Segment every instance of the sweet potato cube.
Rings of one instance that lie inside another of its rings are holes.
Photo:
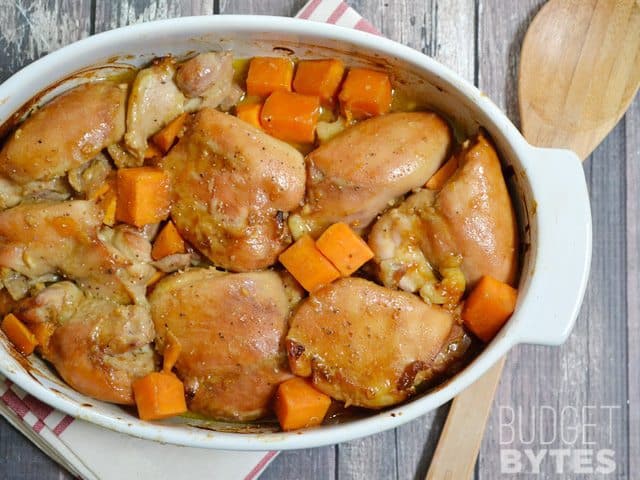
[[[332,59],[330,60],[304,60],[299,62],[296,71],[293,83],[293,88],[295,92],[319,97],[322,103],[329,106],[333,106],[336,94],[342,80],[344,72],[344,64],[339,60]]]
[[[309,427],[316,426],[321,424],[326,414],[331,403],[330,397],[318,391],[307,380],[297,377],[281,383],[278,388],[275,398],[274,409],[282,429],[286,431]]]
[[[152,137],[153,143],[159,147],[163,153],[167,153],[171,148],[176,140],[180,136],[188,118],[188,113],[186,112],[179,115],[161,130]]]
[[[169,221],[162,229],[155,240],[152,248],[151,255],[154,260],[158,260],[167,256],[170,255],[186,252],[185,243],[178,231],[173,222]]]
[[[261,108],[262,110],[262,104],[258,103],[244,103],[236,106],[236,117],[250,124],[259,129],[261,129],[260,118]]]
[[[104,213],[103,222],[105,225],[112,226],[116,223],[117,196],[115,191],[111,190],[106,194],[99,200],[99,204],[103,209]]]
[[[461,316],[466,327],[479,338],[486,343],[492,340],[514,311],[517,298],[517,290],[509,285],[491,277],[485,275],[479,281],[469,295],[464,304]]]
[[[271,135],[282,140],[291,142],[310,143],[315,140],[315,131],[320,111],[320,103],[318,97],[304,95],[296,93],[281,91],[276,91],[267,98],[262,109],[260,122],[264,130]]]
[[[147,147],[144,154],[144,158],[145,160],[152,159],[157,157],[161,157],[163,153],[158,146],[157,147],[154,143],[150,143]]]
[[[391,108],[392,96],[392,89],[389,77],[386,73],[363,68],[351,68],[348,73],[339,95],[339,99],[342,111],[347,119],[360,119],[380,115],[388,112]]]
[[[38,344],[38,342],[34,334],[28,329],[26,325],[13,314],[9,313],[4,318],[0,326],[8,338],[14,345],[19,352],[26,356],[30,355]]]
[[[290,59],[282,57],[256,57],[251,60],[246,81],[247,95],[265,97],[278,90],[291,91],[291,84],[293,76],[294,65]]]
[[[43,353],[46,353],[48,350],[49,341],[56,327],[57,326],[50,322],[44,322],[38,323],[29,324],[28,327],[35,337],[37,341],[38,345]]]
[[[316,246],[325,257],[338,269],[342,276],[349,276],[357,270],[374,256],[372,251],[364,240],[345,223],[336,223],[326,229],[316,242]]]
[[[307,291],[312,292],[333,281],[340,277],[340,273],[326,257],[316,248],[314,240],[308,234],[299,239],[279,256],[280,262]]]
[[[426,188],[433,190],[440,190],[451,176],[454,174],[458,167],[459,163],[457,156],[453,156],[439,168],[426,183]]]
[[[168,175],[162,169],[151,167],[120,168],[117,173],[117,187],[116,220],[140,227],[147,224],[159,222],[167,218],[170,208],[170,184]]]
[[[181,414],[187,411],[183,384],[174,373],[161,371],[163,372],[153,372],[136,380],[132,385],[139,416],[142,420],[154,420],[161,419]]]

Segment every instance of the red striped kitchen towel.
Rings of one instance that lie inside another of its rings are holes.
[[[180,478],[184,475],[184,466],[188,465],[190,478],[216,478],[253,480],[261,474],[278,452],[230,452],[172,446],[143,440],[108,430],[64,414],[41,402],[0,375],[0,414],[45,453],[77,477],[89,480],[105,480],[125,478],[122,468],[125,463],[127,472],[136,472],[136,478],[147,478],[156,480]],[[337,0],[310,0],[295,17],[333,24],[379,34],[375,28],[344,2]]]

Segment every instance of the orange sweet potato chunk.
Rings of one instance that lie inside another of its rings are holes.
[[[457,169],[459,164],[458,157],[453,156],[439,168],[427,182],[425,186],[431,190],[440,190],[451,176],[454,174]]]
[[[132,385],[139,416],[142,420],[157,420],[181,414],[187,411],[183,384],[174,373],[161,371],[163,372],[153,372],[136,380]]]
[[[507,284],[485,275],[479,281],[469,295],[464,304],[461,316],[466,327],[479,338],[485,342],[492,340],[514,311],[517,298],[517,290]]]
[[[338,269],[342,276],[349,276],[357,270],[374,256],[372,251],[364,240],[357,234],[346,224],[341,222],[332,225],[326,229],[316,242],[317,249]]]
[[[261,129],[260,117],[262,106],[262,104],[258,103],[244,103],[236,106],[236,116],[240,119],[250,124],[259,129]]]
[[[291,91],[291,84],[293,76],[294,64],[290,59],[282,57],[256,57],[251,60],[246,81],[247,95],[265,97],[278,90]]]
[[[123,222],[139,227],[149,224],[159,222],[167,218],[170,210],[171,201],[170,196],[170,183],[168,175],[162,169],[151,167],[120,168],[117,173],[117,197],[115,217],[117,221]]]
[[[318,97],[304,95],[296,93],[281,91],[276,91],[269,96],[262,107],[260,123],[265,132],[284,141],[304,143],[310,143],[314,141],[316,127],[320,112],[320,102]]]
[[[297,68],[293,84],[294,91],[298,93],[319,97],[323,104],[331,106],[334,104],[336,94],[342,80],[344,73],[344,64],[339,60],[332,59],[328,60],[304,60],[299,62]]]
[[[38,344],[38,342],[34,334],[28,329],[26,325],[13,314],[9,313],[4,318],[0,326],[8,338],[21,353],[26,356],[30,355]]]
[[[316,248],[314,240],[308,234],[299,239],[279,256],[280,262],[305,289],[310,292],[316,291],[323,286],[332,282],[340,277],[340,273],[326,257]]]
[[[339,94],[339,99],[343,115],[349,119],[360,119],[380,115],[388,112],[391,108],[392,96],[392,89],[389,77],[386,73],[364,68],[352,68],[349,71]]]
[[[161,130],[152,137],[153,143],[159,147],[163,153],[167,153],[171,148],[176,140],[181,134],[188,118],[188,113],[185,112],[181,114],[173,120]]]
[[[286,431],[316,426],[321,424],[326,414],[331,403],[330,397],[318,391],[307,380],[297,377],[286,381],[280,384],[277,391],[274,404],[274,409],[282,429]]]
[[[170,219],[155,239],[151,253],[153,259],[158,260],[167,256],[170,255],[186,252],[185,243],[174,224]]]

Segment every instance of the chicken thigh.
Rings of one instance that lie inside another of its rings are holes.
[[[51,333],[46,343],[41,343],[38,347],[44,358],[51,362],[64,380],[76,390],[100,400],[124,404],[134,404],[131,385],[134,380],[154,370],[156,362],[153,350],[150,345],[155,335],[148,308],[140,306],[123,306],[108,300],[88,298],[72,282],[63,281],[48,286],[31,297],[19,302],[15,312],[33,331],[42,326]]]
[[[151,344],[155,336],[153,324],[148,309],[138,305],[121,305],[108,300],[86,298],[80,301],[74,314],[55,329],[43,354],[54,366],[62,378],[73,388],[80,392],[100,400],[122,404],[134,404],[132,383],[137,379],[155,370],[154,352]]]
[[[127,93],[126,87],[110,82],[96,82],[81,85],[66,92],[51,101],[22,123],[9,138],[0,152],[0,175],[19,185],[23,185],[36,180],[49,180],[65,175],[68,170],[81,165],[94,157],[107,146],[120,140],[125,130],[125,105]]]
[[[353,405],[371,408],[381,408],[405,400],[425,378],[429,377],[433,361],[448,337],[453,324],[453,315],[444,309],[428,305],[413,294],[386,288],[361,278],[351,277],[339,280],[314,293],[301,304],[292,318],[286,342],[290,366],[294,374],[311,378],[316,388],[336,399],[344,401],[346,405]]]
[[[414,292],[419,290],[424,299],[435,303],[456,304],[465,290],[465,285],[472,286],[485,274],[504,282],[513,283],[517,272],[518,232],[515,216],[496,152],[484,137],[480,136],[460,153],[458,169],[438,192],[424,189],[412,195],[398,207],[384,214],[372,228],[368,240],[378,266],[380,280],[387,286]]]
[[[434,113],[415,112],[411,113],[394,113],[366,120],[344,131],[309,154],[306,159],[308,171],[305,203],[301,210],[289,218],[289,225],[296,239],[306,233],[316,236],[332,223],[345,222],[358,231],[366,228],[373,219],[399,197],[417,187],[421,187],[438,168],[445,158],[451,145],[451,132],[445,121]]]
[[[264,268],[274,263],[278,255],[290,242],[290,236],[286,223],[286,214],[301,203],[304,193],[305,170],[303,156],[290,145],[269,136],[235,117],[210,109],[204,109],[198,112],[190,129],[164,160],[162,166],[169,172],[173,187],[172,217],[181,235],[216,265],[234,271],[248,271]]]
[[[175,274],[161,281],[150,296],[151,311],[158,335],[156,346],[162,352],[170,334],[181,344],[181,353],[175,366],[177,374],[184,382],[190,411],[217,418],[242,421],[255,419],[265,415],[269,409],[270,400],[280,382],[290,377],[286,364],[284,341],[289,313],[288,299],[281,278],[274,272],[264,272],[229,274],[212,269],[198,268]]]
[[[98,231],[102,225],[102,213],[95,203],[88,201],[76,200],[66,202],[25,204],[0,212],[0,266],[17,272],[32,280],[51,274],[58,274],[76,281],[80,287],[98,297],[111,299],[123,303],[129,303],[136,298],[135,286],[143,285],[155,270],[145,262],[147,255],[150,261],[150,244],[134,232],[117,230]]]

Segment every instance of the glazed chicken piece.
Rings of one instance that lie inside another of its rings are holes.
[[[386,286],[397,287],[410,292],[418,291],[428,301],[453,305],[459,300],[467,285],[472,287],[482,275],[490,275],[501,281],[511,283],[515,280],[518,266],[518,234],[515,216],[496,152],[484,137],[480,136],[460,153],[458,169],[439,191],[422,190],[411,196],[400,206],[384,214],[372,228],[368,240],[379,269],[379,278]]]
[[[54,331],[49,341],[48,347],[43,353],[46,359],[52,363],[62,378],[73,388],[82,393],[99,400],[121,404],[134,404],[132,383],[137,379],[155,370],[155,355],[151,344],[156,336],[148,309],[138,305],[121,305],[108,300],[87,298],[80,302],[73,316],[59,325]]]
[[[398,403],[414,393],[416,388],[429,374],[435,357],[448,337],[453,324],[453,315],[440,307],[430,306],[412,294],[384,287],[360,278],[350,277],[336,281],[313,294],[302,303],[292,318],[286,342],[291,370],[294,374],[311,378],[315,387],[333,398],[344,401],[347,406],[352,405],[370,408],[380,408]]]
[[[108,177],[116,175],[106,155],[100,153],[95,158],[84,164],[69,171],[67,176],[67,180],[69,184],[76,192],[85,196],[85,198],[90,198],[92,194],[98,191],[105,186]]]
[[[170,56],[154,60],[153,65],[139,71],[132,86],[128,102],[126,121],[126,132],[124,138],[125,145],[132,157],[112,155],[118,167],[132,167],[142,165],[148,144],[146,139],[157,132],[184,111],[185,97],[173,81],[176,69],[174,60]]]
[[[17,205],[22,199],[22,187],[9,179],[5,178],[0,175],[0,211],[5,209]]]
[[[83,293],[74,283],[67,281],[61,281],[44,288],[31,296],[19,301],[14,309],[14,313],[34,332],[40,330],[52,333],[57,327],[71,318],[75,313],[79,305],[85,298]],[[42,334],[39,339],[40,343],[37,348],[45,357],[49,350],[48,341],[42,342],[48,336]]]
[[[102,225],[102,213],[94,202],[77,200],[58,203],[23,204],[0,213],[0,267],[13,270],[30,279],[36,279],[51,274],[59,274],[76,281],[82,289],[102,298],[107,298],[123,303],[145,299],[137,292],[153,273],[154,269],[146,264],[146,251],[150,262],[150,246],[147,240],[130,231],[126,234],[120,230],[98,231]]]
[[[154,370],[156,362],[153,350],[150,344],[154,339],[155,333],[148,309],[140,306],[124,306],[107,300],[87,298],[72,282],[64,281],[53,284],[19,303],[15,313],[31,328],[37,325],[44,325],[51,333],[48,343],[39,346],[42,356],[52,363],[64,380],[76,390],[100,400],[124,404],[133,404],[131,383],[136,379]]]
[[[195,268],[169,276],[157,285],[150,297],[151,311],[158,335],[155,345],[162,353],[170,331],[183,348],[174,369],[184,382],[189,410],[212,417],[240,421],[258,419],[268,412],[271,399],[278,384],[291,376],[287,371],[284,343],[289,313],[287,298],[282,282],[277,274],[269,271],[250,273],[228,274],[212,269]]]
[[[27,202],[47,200],[52,201],[61,201],[69,198],[73,192],[69,185],[64,177],[58,177],[50,180],[34,181],[28,183],[24,185],[19,185],[8,179],[0,177],[0,211],[14,206],[23,201]]]
[[[30,324],[46,323],[55,326],[65,322],[74,315],[80,302],[84,300],[84,295],[80,289],[72,282],[68,281],[60,281],[49,286],[43,289],[36,294],[19,302],[15,312],[25,323]]]
[[[439,381],[444,374],[450,376],[458,371],[464,365],[464,359],[468,354],[473,341],[471,334],[464,329],[461,323],[454,322],[453,326],[449,335],[442,348],[435,357],[431,369],[431,378],[426,378],[425,381],[431,383]]]
[[[216,108],[232,93],[233,77],[234,73],[233,64],[233,55],[229,52],[210,52],[197,55],[179,65],[175,78],[176,85],[188,97],[202,100],[193,104],[199,108]]]
[[[234,271],[248,271],[264,268],[275,263],[278,255],[290,242],[290,236],[286,223],[286,214],[301,203],[304,193],[305,170],[303,156],[293,147],[266,134],[237,118],[211,109],[203,109],[197,113],[191,127],[163,161],[162,166],[169,172],[173,187],[172,217],[181,235],[216,265]]]
[[[289,218],[289,225],[296,239],[308,232],[317,237],[329,225],[338,222],[347,222],[353,228],[360,231],[367,227],[373,219],[399,197],[415,188],[423,186],[444,160],[451,145],[451,132],[445,121],[434,113],[415,112],[389,114],[364,121],[339,134],[309,154],[306,159],[308,171],[306,198],[303,208]]]
[[[60,95],[40,109],[21,124],[13,133],[0,152],[0,176],[22,186],[33,181],[47,181],[65,175],[68,170],[80,166],[94,157],[107,146],[120,140],[125,131],[125,117],[126,87],[110,82],[86,83]],[[16,202],[5,205],[13,206]]]

